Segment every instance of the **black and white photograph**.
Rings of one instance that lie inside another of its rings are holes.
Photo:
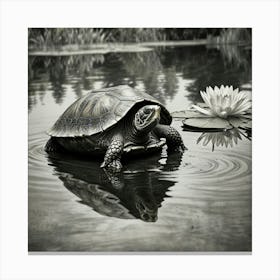
[[[280,1],[276,0],[183,0],[0,0],[0,248],[0,280],[236,280],[280,280],[280,275],[280,175],[280,94]]]
[[[32,253],[41,252],[127,253],[216,252],[252,252],[252,28],[83,28],[28,28],[28,251]]]

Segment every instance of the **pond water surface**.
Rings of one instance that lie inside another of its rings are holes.
[[[184,131],[180,120],[174,120],[173,125],[181,134],[188,150],[183,153],[168,154],[165,147],[160,154],[126,161],[122,173],[115,175],[106,173],[99,168],[100,160],[76,158],[70,155],[50,157],[44,152],[44,146],[49,137],[45,132],[74,100],[92,90],[115,85],[126,84],[147,92],[160,100],[170,112],[186,109],[191,103],[201,101],[199,91],[210,85],[230,85],[251,91],[251,49],[233,47],[227,48],[208,48],[204,46],[156,48],[151,52],[98,55],[51,57],[29,57],[29,193],[28,203],[29,207],[29,251],[118,252],[152,252],[163,251],[168,252],[183,251],[187,252],[216,251],[251,251],[251,149],[250,134],[240,130],[225,133],[221,132],[210,133]]]

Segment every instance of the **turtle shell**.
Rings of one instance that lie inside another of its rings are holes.
[[[49,135],[55,137],[66,137],[87,136],[96,134],[104,131],[116,124],[123,118],[125,117],[129,110],[138,103],[145,102],[148,104],[156,104],[161,106],[161,118],[160,123],[169,125],[172,121],[172,117],[164,106],[157,100],[148,94],[142,92],[134,89],[126,85],[122,85],[120,86],[106,88],[96,91],[94,91],[80,98],[67,108],[65,112],[60,117],[48,132]]]

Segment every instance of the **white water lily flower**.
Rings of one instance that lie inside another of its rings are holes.
[[[237,89],[233,90],[233,86],[223,86],[223,85],[219,88],[215,85],[214,89],[210,86],[206,88],[206,92],[200,91],[201,96],[208,108],[202,108],[196,105],[192,105],[197,111],[201,113],[210,117],[219,117],[225,119],[230,116],[242,116],[244,113],[245,115],[252,106],[251,101],[248,97],[246,93],[241,91],[237,88]]]

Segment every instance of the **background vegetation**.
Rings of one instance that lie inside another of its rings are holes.
[[[78,97],[98,86],[107,87],[122,84],[128,84],[133,87],[141,84],[147,93],[151,94],[163,103],[167,100],[173,98],[178,90],[181,79],[192,81],[184,86],[189,94],[187,98],[193,102],[201,102],[199,91],[207,86],[230,84],[237,88],[251,82],[251,29],[244,28],[238,29],[224,28],[220,29],[210,28],[193,28],[189,29],[179,28],[128,28],[124,29],[116,28],[105,29],[99,28],[33,28],[28,30],[29,34],[29,50],[43,50],[42,54],[33,56],[31,51],[28,58],[29,110],[38,102],[43,102],[45,94],[50,90],[56,103],[61,104],[67,94],[67,87],[71,87]],[[174,47],[153,46],[150,51],[128,52],[113,52],[75,55],[71,53],[71,49],[86,49],[96,44],[98,49],[116,43],[132,43],[192,40],[206,39],[205,43],[196,46]],[[64,50],[66,55],[50,55],[53,50]]]
[[[209,42],[218,43],[245,43],[251,41],[251,28],[177,28],[30,28],[28,31],[28,37],[29,49],[43,49],[58,48],[62,46],[71,45],[89,46],[94,44],[117,43],[132,43],[149,42],[166,41],[189,40],[207,39]]]

